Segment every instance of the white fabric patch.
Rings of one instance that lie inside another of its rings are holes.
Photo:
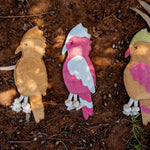
[[[84,86],[88,86],[89,90],[93,93],[95,93],[95,88],[93,79],[88,65],[86,61],[83,56],[77,56],[73,57],[68,63],[67,66],[69,71],[71,75],[76,75],[74,76],[78,79],[82,79],[81,80]]]
[[[82,106],[87,106],[89,108],[93,108],[93,103],[92,102],[88,102],[88,101],[81,99],[83,98],[78,98],[80,99],[80,104],[81,102]]]

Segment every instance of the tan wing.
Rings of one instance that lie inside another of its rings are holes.
[[[142,62],[146,62],[150,67],[150,58],[149,60],[150,54],[150,43],[141,41],[138,41],[140,42],[136,42],[130,49],[131,57],[129,64],[127,66],[124,71],[124,82],[128,95],[135,100],[150,99],[150,93],[147,92],[145,86],[142,86],[139,82],[134,80],[130,72],[130,68],[136,64],[137,63]]]
[[[17,64],[15,70],[14,74],[15,80],[16,85],[19,92],[21,94],[25,96],[32,96],[41,95],[45,93],[46,93],[47,85],[47,75],[45,65],[43,61],[32,57],[32,58],[26,57],[28,58],[21,58]]]
[[[150,93],[147,92],[145,86],[142,86],[139,82],[134,80],[131,74],[129,68],[130,70],[131,66],[129,64],[124,71],[124,82],[126,89],[127,92],[129,96],[130,97],[135,100],[150,99]]]

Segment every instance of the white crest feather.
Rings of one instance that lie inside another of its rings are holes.
[[[67,50],[66,48],[66,44],[69,40],[71,38],[74,36],[81,37],[87,37],[89,40],[91,36],[88,32],[87,28],[83,27],[82,23],[80,23],[73,28],[72,29],[69,33],[67,37],[64,45],[62,51],[62,55],[64,55]]]

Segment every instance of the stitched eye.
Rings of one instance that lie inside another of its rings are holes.
[[[139,48],[136,46],[133,48],[136,50]]]
[[[73,45],[73,41],[72,42],[71,40],[70,45]]]
[[[26,46],[28,46],[28,44],[26,43],[23,44]]]

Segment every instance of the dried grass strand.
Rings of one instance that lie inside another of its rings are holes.
[[[147,23],[150,28],[150,17],[141,11],[135,8],[131,8],[133,7],[129,8],[134,11],[140,15]]]
[[[150,5],[144,1],[140,0],[138,0],[138,1],[143,8],[150,14]]]
[[[33,15],[19,16],[0,16],[0,18],[10,19],[13,18],[25,18],[36,17],[49,14],[52,12],[43,12],[45,13],[41,13]]]

